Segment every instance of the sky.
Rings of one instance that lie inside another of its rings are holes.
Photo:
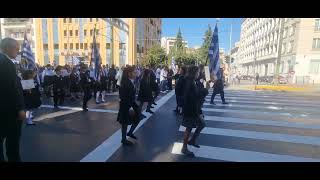
[[[213,31],[215,25],[217,21],[217,18],[162,18],[162,37],[176,37],[179,27],[180,27],[183,39],[188,41],[189,47],[199,47],[202,45],[203,39],[205,32],[208,28],[208,24],[210,24]],[[231,37],[232,46],[233,48],[235,42],[239,41],[240,37],[241,18],[219,18],[218,24],[219,40],[219,47],[224,48],[225,52],[229,52],[230,42],[230,36],[231,22],[232,24],[232,39]]]

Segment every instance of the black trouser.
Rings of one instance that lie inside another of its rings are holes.
[[[139,109],[141,112],[139,113],[142,113],[142,109],[144,102],[140,102],[139,100]],[[150,110],[150,109],[152,105],[153,101],[149,101],[151,102],[148,102],[147,109],[145,110]]]
[[[220,94],[220,95],[222,102],[225,102],[224,93],[223,89],[222,91],[218,92],[215,92],[215,90],[212,94],[211,98],[211,102],[214,102],[214,97],[215,99],[216,94]]]
[[[91,99],[92,95],[90,89],[91,88],[84,88],[83,91],[84,95],[83,100],[83,109],[86,109],[87,107],[87,102]]]
[[[9,162],[21,162],[20,151],[20,143],[21,131],[22,121],[11,119],[11,123],[12,121],[16,121],[14,124],[10,125],[8,129],[0,134],[0,162],[4,162],[5,159],[4,158],[3,143],[5,139],[5,142],[6,154]]]
[[[64,101],[64,98],[65,94],[64,89],[62,89],[54,91],[54,106],[57,106],[58,105],[58,101],[59,101],[59,105],[62,105]]]
[[[128,125],[126,124],[122,124],[121,128],[122,134],[122,141],[125,141],[126,139],[127,133],[127,129]],[[138,125],[139,124],[132,124],[130,129],[128,133],[129,134],[133,134],[133,132],[136,128]]]
[[[116,81],[115,77],[110,77],[108,83],[108,89],[110,92],[111,88],[111,82],[112,84],[112,91],[114,92],[116,88],[116,84],[117,80]]]
[[[168,85],[167,85],[169,90],[172,90],[172,78],[168,78]]]

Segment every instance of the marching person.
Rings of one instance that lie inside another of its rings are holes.
[[[51,97],[52,96],[51,94],[51,90],[50,86],[52,85],[55,73],[54,74],[53,67],[49,64],[48,63],[42,73],[41,79],[43,83],[43,85],[44,91],[47,96],[47,97]]]
[[[101,102],[105,102],[106,89],[107,83],[106,85],[107,74],[106,75],[104,69],[100,64],[99,74],[97,78],[95,86],[96,90],[96,104],[99,104],[100,102],[99,97],[100,99],[100,94],[101,96]]]
[[[140,104],[139,103],[139,108],[141,111],[144,103],[144,102],[148,102],[148,103],[146,111],[152,114],[155,113],[149,109],[152,107],[153,98],[152,93],[152,86],[150,78],[150,75],[151,73],[149,69],[145,69],[142,74],[142,79],[141,79],[139,91],[138,96],[138,100]]]
[[[20,151],[20,145],[21,129],[22,121],[26,119],[22,86],[19,78],[16,73],[16,69],[12,59],[15,59],[19,51],[19,43],[15,40],[11,38],[5,38],[1,40],[0,49],[0,81],[3,88],[0,88],[0,124],[1,122],[0,131],[0,162],[5,161],[3,152],[3,143],[5,139],[6,154],[9,162],[21,162]]]
[[[158,66],[156,70],[156,76],[157,84],[160,85],[160,78],[161,70],[161,66]]]
[[[88,111],[87,106],[87,102],[91,99],[92,95],[91,91],[92,83],[90,76],[90,71],[85,64],[83,64],[81,65],[80,74],[80,84],[82,88],[83,92],[83,103],[82,107],[84,112]]]
[[[209,103],[215,105],[214,100],[214,99],[217,94],[221,94],[220,95],[222,102],[222,104],[229,104],[225,101],[224,94],[224,86],[223,77],[221,79],[217,79],[214,84],[213,87],[213,92],[211,98],[211,102]],[[220,69],[222,76],[223,76],[223,70],[221,67]]]
[[[128,136],[134,139],[138,139],[133,135],[133,133],[139,122],[141,118],[140,117],[140,112],[139,107],[135,101],[135,97],[136,93],[134,85],[135,73],[135,69],[132,67],[126,67],[123,71],[120,88],[119,89],[120,105],[117,120],[121,125],[122,138],[121,143],[124,145],[130,145],[134,144],[131,141],[127,140],[126,136]],[[127,134],[127,129],[128,125],[131,125],[132,123],[132,125],[128,133]],[[133,108],[134,112],[129,109]]]
[[[61,71],[63,67],[59,65],[58,65],[55,70],[56,75],[54,76],[53,85],[53,90],[54,98],[53,96],[54,102],[54,108],[58,108],[58,105],[62,105],[64,101],[65,93],[65,79],[62,75],[62,71]]]
[[[184,91],[185,79],[185,75],[187,71],[187,67],[186,66],[182,66],[179,71],[180,76],[179,77],[176,84],[175,92],[176,96],[176,100],[177,104],[175,112],[180,115],[182,115],[182,110],[184,98]]]
[[[196,142],[197,139],[200,134],[201,130],[205,127],[205,123],[203,118],[200,114],[201,105],[201,99],[202,99],[200,90],[198,88],[195,81],[198,78],[199,74],[199,70],[197,66],[190,66],[187,71],[184,89],[185,89],[184,94],[183,111],[183,115],[182,126],[186,127],[186,129],[184,135],[183,146],[181,152],[186,155],[189,156],[194,157],[194,153],[188,150],[187,145],[191,145],[198,148],[200,147]],[[192,128],[196,128],[195,132],[191,139],[189,141],[189,138]]]
[[[160,76],[160,84],[161,92],[163,92],[167,90],[168,81],[167,80],[168,74],[168,70],[166,69],[168,69],[165,65],[161,71]]]
[[[124,64],[119,70],[117,73],[115,79],[116,77],[117,83],[117,88],[119,89],[121,84],[121,80],[123,71],[125,67]]]
[[[115,77],[117,73],[115,67],[115,66],[113,63],[110,69],[109,68],[108,77],[109,81],[108,82],[108,90],[110,93],[112,87],[112,92],[115,92],[116,86],[116,81]],[[112,86],[111,88],[111,84],[112,82]]]
[[[79,95],[78,94],[80,90],[80,76],[79,76],[77,67],[75,67],[72,69],[72,73],[70,75],[70,86],[71,100],[79,99]]]
[[[25,106],[27,119],[27,125],[35,125],[35,123],[31,120],[34,118],[32,112],[33,114],[34,109],[39,108],[41,104],[41,98],[40,100],[41,95],[39,89],[39,83],[35,78],[36,75],[34,71],[30,70],[25,70],[22,75],[22,79],[25,80],[32,80],[34,84],[34,87],[30,89],[23,89],[23,91]]]
[[[147,68],[150,68],[150,81],[152,89],[153,95],[152,104],[154,105],[158,105],[155,102],[156,99],[159,94],[159,87],[157,82],[156,77],[155,69],[153,65],[149,65],[151,66],[147,66]]]
[[[174,71],[172,69],[170,65],[167,76],[167,83],[168,81],[167,85],[168,83],[167,87],[168,85],[168,90],[172,90],[172,80],[174,75]]]

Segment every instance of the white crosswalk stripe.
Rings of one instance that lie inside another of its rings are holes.
[[[311,162],[313,161],[320,162],[320,118],[319,104],[320,97],[304,97],[277,92],[253,91],[225,91],[225,95],[226,101],[230,103],[226,105],[219,104],[221,100],[219,96],[216,97],[217,106],[209,104],[212,91],[210,90],[202,109],[207,126],[202,131],[198,141],[200,148],[195,148],[188,145],[188,148],[193,151],[196,157],[217,160],[240,162]],[[173,144],[171,153],[177,155],[181,155],[182,144],[182,140]],[[178,130],[181,137],[186,127],[180,126]],[[228,143],[228,139],[232,138],[232,142]],[[297,150],[291,148],[295,146]]]

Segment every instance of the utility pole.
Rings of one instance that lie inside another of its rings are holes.
[[[254,78],[256,73],[255,71],[256,69],[256,64],[257,50],[258,52],[256,43],[257,37],[257,33],[258,32],[254,33],[254,58],[253,73]]]
[[[276,64],[276,72],[274,78],[275,78],[274,80],[278,86],[279,82],[279,72],[281,59],[282,49],[283,36],[284,22],[284,18],[280,18],[280,24],[279,31],[278,46],[277,51],[278,49]]]

